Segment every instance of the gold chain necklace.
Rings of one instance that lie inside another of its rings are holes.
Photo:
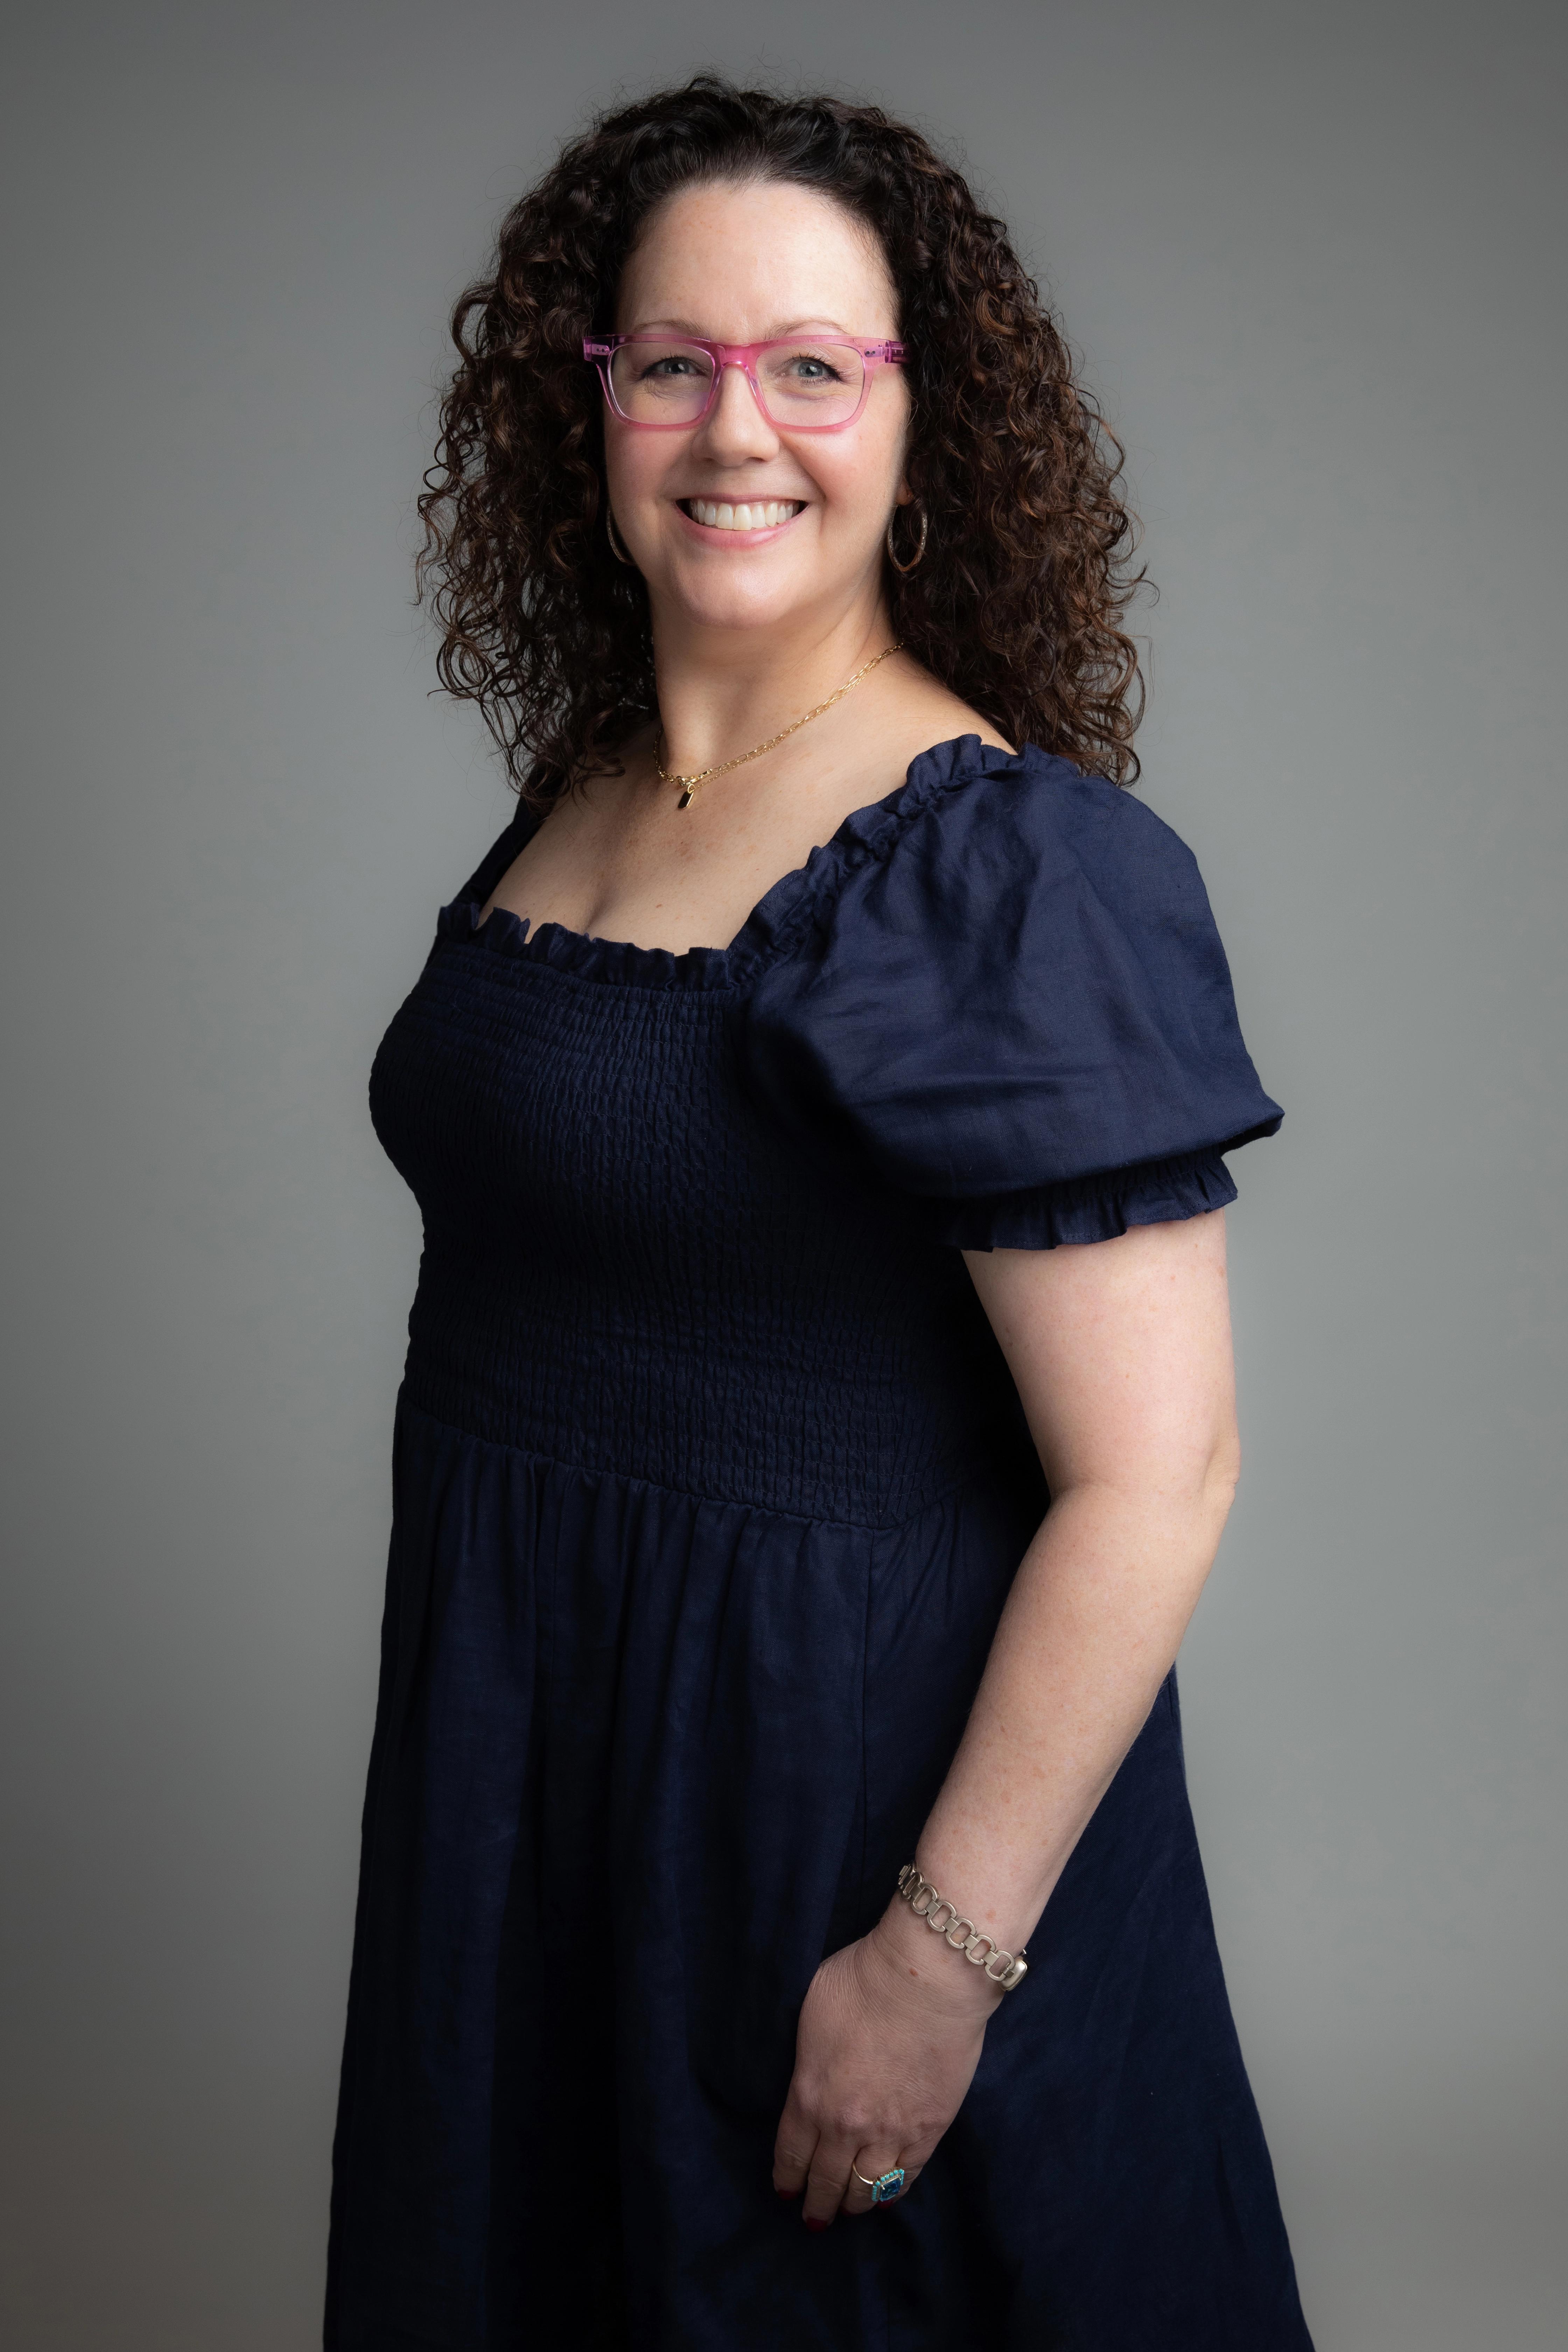
[[[662,764],[663,734],[661,726],[657,740],[656,766],[660,781],[679,787],[679,810],[689,808],[697,789],[705,782],[764,754],[837,704],[858,681],[881,662],[902,648],[895,642],[865,663],[849,679],[825,700],[780,732],[744,753],[689,775],[668,773]]]

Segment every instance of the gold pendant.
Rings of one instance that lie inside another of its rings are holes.
[[[694,795],[695,785],[688,782],[683,788],[678,803],[678,810],[683,811],[689,807]]]

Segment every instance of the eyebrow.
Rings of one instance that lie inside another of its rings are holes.
[[[757,340],[775,340],[811,331],[826,331],[846,340],[854,340],[851,331],[836,321],[816,315],[776,324],[769,335]],[[637,334],[663,333],[700,341],[721,341],[725,339],[707,336],[701,328],[686,320],[667,318],[638,323],[627,331]]]

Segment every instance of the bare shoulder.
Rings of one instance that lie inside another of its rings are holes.
[[[989,719],[940,681],[911,656],[906,656],[896,663],[897,677],[890,680],[889,711],[900,736],[900,749],[906,762],[934,745],[973,733],[984,743],[1013,753],[1016,749]]]

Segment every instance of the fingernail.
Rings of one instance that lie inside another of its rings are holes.
[[[803,2194],[802,2189],[779,2189],[775,2187],[775,2195],[780,2199],[786,2201],[793,2201]]]
[[[828,2221],[809,2216],[804,2216],[805,2227],[814,2232],[825,2231],[830,2225]]]

